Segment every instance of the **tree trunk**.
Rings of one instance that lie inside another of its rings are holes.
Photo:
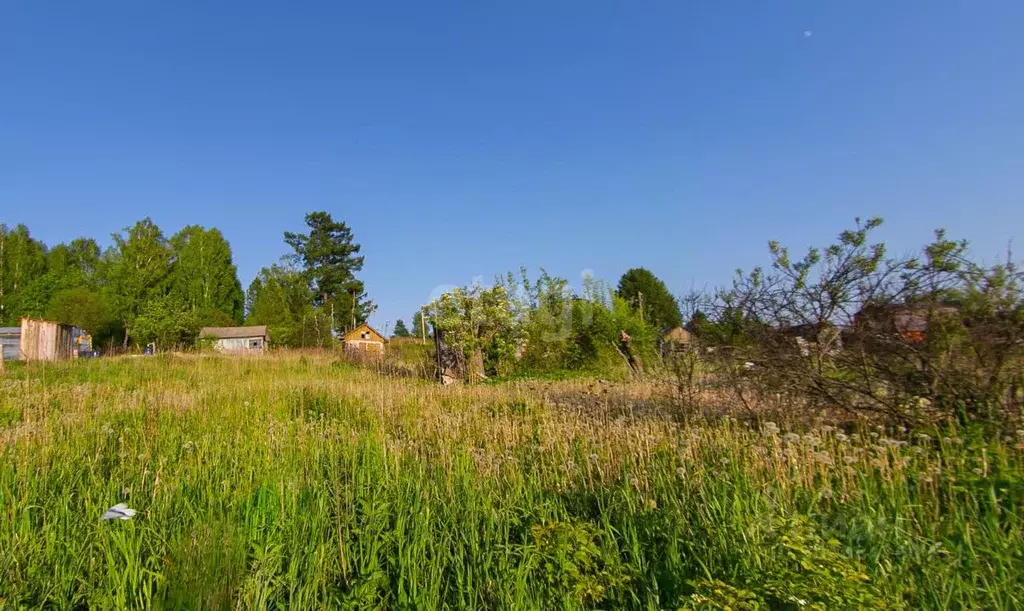
[[[474,349],[469,362],[469,379],[472,381],[484,379],[486,378],[483,353],[481,348],[478,347]]]

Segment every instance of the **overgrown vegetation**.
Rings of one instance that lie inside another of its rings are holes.
[[[648,379],[624,383],[584,380],[454,386],[385,377],[314,352],[237,359],[195,356],[114,359],[11,367],[0,386],[0,606],[130,608],[560,608],[707,609],[1020,608],[1023,604],[1024,433],[988,439],[952,424],[929,435],[879,427],[852,434],[825,425],[798,431],[780,423],[744,424],[728,417],[705,421],[682,418],[661,384]],[[99,522],[103,510],[122,501],[139,512],[132,521]],[[702,389],[705,404],[728,402],[728,396]]]
[[[643,268],[631,269],[621,278],[617,292],[589,278],[580,291],[571,289],[567,281],[544,272],[533,282],[525,273],[498,278],[493,285],[457,288],[428,306],[427,315],[450,355],[446,367],[468,380],[574,371],[615,378],[669,372],[676,376],[680,406],[691,409],[701,387],[722,387],[746,407],[746,418],[758,419],[766,410],[811,422],[822,417],[850,425],[867,422],[917,427],[981,424],[994,434],[1019,427],[1024,403],[1024,274],[1008,252],[1006,262],[986,267],[969,260],[966,242],[949,240],[942,230],[916,255],[889,257],[884,243],[871,243],[870,234],[882,221],[874,218],[841,233],[833,245],[811,249],[799,260],[778,242],[769,242],[770,268],[738,273],[731,287],[683,298],[687,332],[677,328],[668,336],[664,333],[684,320],[661,280]]]
[[[554,277],[543,271],[536,281],[530,280],[525,269],[518,277],[510,273],[488,288],[480,285],[458,288],[444,295],[426,307],[429,322],[461,359],[468,380],[525,373],[542,374],[558,371],[575,370],[618,376],[631,372],[640,373],[644,363],[655,367],[658,361],[659,332],[624,298],[601,282],[587,277],[580,292],[572,291],[565,279]],[[623,342],[623,332],[629,337]]]
[[[820,249],[813,248],[801,259],[793,259],[786,247],[770,242],[771,269],[738,274],[733,286],[708,299],[698,296],[688,302],[692,311],[712,311],[716,318],[696,317],[691,330],[706,350],[701,356],[720,382],[723,377],[744,403],[775,403],[779,409],[798,409],[809,415],[831,410],[852,417],[911,426],[933,426],[954,421],[963,426],[974,422],[994,427],[994,432],[1017,427],[1024,399],[1024,275],[1008,253],[1006,261],[986,268],[967,259],[967,243],[949,240],[941,230],[919,255],[888,257],[884,243],[870,243],[870,233],[882,220],[872,219],[840,235],[836,243]]]
[[[445,294],[398,327],[385,356],[296,351],[236,360],[200,355],[8,366],[0,388],[0,606],[141,608],[493,608],[778,609],[1021,608],[1024,604],[1024,373],[1024,276],[1011,257],[991,267],[969,261],[966,245],[941,233],[916,256],[893,257],[869,236],[881,221],[873,218],[798,259],[779,243],[770,243],[771,268],[738,273],[732,287],[674,302],[662,282],[642,267],[626,272],[616,290],[589,277],[578,290],[544,271],[534,281],[523,271]],[[148,219],[125,232],[105,254],[88,239],[46,250],[21,227],[0,232],[0,318],[49,311],[129,341],[190,344],[200,322],[238,322],[240,293],[227,245],[215,230],[187,228],[167,241]],[[347,226],[319,213],[306,216],[310,234],[287,234],[296,256],[261,271],[246,295],[246,321],[268,326],[277,346],[332,347],[338,332],[373,311],[356,276],[363,260]],[[131,522],[99,522],[103,510],[121,501],[139,510]],[[470,383],[443,388],[434,381],[453,372]]]

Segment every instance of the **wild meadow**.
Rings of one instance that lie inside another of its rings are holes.
[[[708,418],[681,411],[656,380],[614,382],[597,379],[516,381],[443,387],[425,380],[391,378],[345,363],[328,353],[282,353],[262,357],[164,356],[10,366],[0,381],[0,608],[553,609],[772,609],[1021,608],[1024,604],[1024,433],[981,438],[967,429],[909,433],[896,428],[838,428],[819,422],[801,428],[763,419]],[[99,520],[105,509],[122,502],[138,512],[131,520]]]

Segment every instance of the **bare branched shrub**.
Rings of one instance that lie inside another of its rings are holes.
[[[744,405],[787,405],[836,410],[911,425],[953,420],[993,422],[1017,419],[1021,408],[1021,372],[1024,361],[1024,296],[1021,271],[1008,255],[1005,263],[985,268],[966,259],[967,242],[949,240],[941,229],[918,256],[888,257],[884,243],[869,243],[869,234],[882,220],[872,219],[840,234],[837,242],[822,249],[812,248],[799,260],[775,240],[769,243],[772,262],[770,270],[738,271],[732,287],[718,292],[706,307],[714,321],[695,321],[694,330],[719,374],[727,377]]]

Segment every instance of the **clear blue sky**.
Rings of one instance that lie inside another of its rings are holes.
[[[304,212],[322,209],[351,224],[367,258],[362,278],[379,307],[376,324],[409,316],[438,287],[529,265],[577,280],[584,268],[613,283],[626,268],[645,265],[677,292],[726,282],[733,269],[765,262],[765,241],[776,237],[798,249],[830,239],[857,215],[886,217],[881,235],[899,250],[921,245],[939,225],[973,242],[976,256],[993,261],[1024,222],[1024,2],[1015,0],[564,2],[194,2],[6,0],[0,7],[0,223],[23,222],[48,245],[83,235],[101,238],[149,215],[169,234],[191,223],[220,227],[233,246],[242,284],[286,252],[281,232],[301,229]]]

